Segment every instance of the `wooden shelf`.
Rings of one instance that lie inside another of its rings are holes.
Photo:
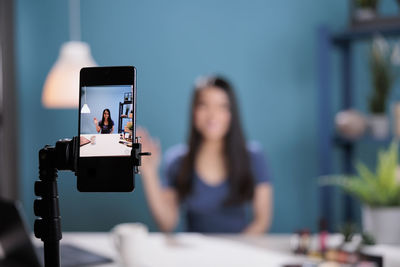
[[[124,106],[127,105],[132,105],[132,101],[128,100],[124,100],[124,102],[120,102],[119,104],[119,108],[118,125],[118,133],[122,133],[123,131],[123,120],[126,119],[131,119],[132,121],[132,118],[129,118],[129,114],[127,115],[124,114]]]
[[[341,58],[340,67],[342,81],[340,86],[341,92],[341,109],[349,109],[354,107],[354,72],[353,51],[352,46],[353,42],[364,40],[370,40],[374,35],[378,33],[386,38],[391,37],[400,37],[400,16],[398,17],[391,17],[377,18],[370,21],[358,22],[341,32],[333,33],[325,26],[321,26],[318,31],[317,37],[317,55],[318,63],[317,67],[318,79],[318,102],[319,112],[318,110],[319,138],[318,143],[320,166],[319,175],[326,175],[334,172],[334,147],[339,148],[342,153],[340,158],[341,162],[342,173],[353,173],[354,169],[353,162],[357,145],[363,144],[384,145],[390,144],[392,135],[382,140],[375,139],[368,134],[356,140],[352,140],[344,138],[337,134],[332,126],[333,120],[332,115],[333,105],[331,100],[332,88],[332,66],[331,55],[333,46],[337,47],[340,53]],[[331,192],[328,188],[321,188],[320,192],[321,216],[326,219],[329,223],[335,223],[334,216],[330,211],[332,207]],[[341,221],[355,221],[353,202],[349,196],[344,196],[344,208]],[[331,224],[330,230],[334,229]]]
[[[344,137],[339,134],[335,134],[333,137],[333,141],[335,145],[339,146],[343,146],[354,145],[360,143],[379,144],[386,145],[391,143],[393,137],[389,136],[383,139],[377,139],[370,135],[366,134],[366,135],[356,139],[351,139]]]
[[[396,36],[400,35],[400,16],[395,16],[393,17],[379,17],[375,19],[360,22],[360,21],[355,22],[350,28],[340,33],[336,34],[332,36],[332,40],[335,45],[340,45],[350,43],[348,42],[359,40],[371,38],[373,35],[378,33],[386,37]]]
[[[386,16],[382,17],[377,17],[373,19],[369,20],[359,21],[361,20],[353,20],[353,21],[350,27],[351,29],[355,30],[370,29],[380,27],[380,28],[391,27],[399,27],[400,25],[400,16]]]

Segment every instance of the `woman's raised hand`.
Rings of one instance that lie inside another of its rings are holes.
[[[144,175],[151,174],[158,171],[158,168],[160,164],[161,158],[161,148],[159,139],[151,137],[147,130],[146,129],[142,127],[138,127],[136,134],[139,137],[141,137],[140,141],[142,145],[142,152],[151,152],[151,156],[148,156],[142,157],[142,162],[141,171]]]
[[[98,122],[96,117],[95,116],[93,120],[97,127]]]

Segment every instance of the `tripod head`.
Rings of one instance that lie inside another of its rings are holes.
[[[55,165],[58,170],[69,170],[75,172],[77,171],[78,150],[79,148],[79,141],[78,137],[74,137],[71,139],[62,139],[56,142],[55,149],[55,161],[56,159]]]

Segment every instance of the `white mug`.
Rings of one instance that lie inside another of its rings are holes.
[[[146,225],[139,223],[125,223],[115,226],[112,230],[112,234],[114,242],[115,247],[118,253],[119,258],[123,266],[128,267],[142,267],[146,266],[145,262],[148,255],[148,229]]]

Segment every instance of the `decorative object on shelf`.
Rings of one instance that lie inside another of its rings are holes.
[[[389,133],[390,124],[389,122],[389,118],[385,115],[387,114],[371,114],[369,117],[369,126],[371,130],[371,134],[375,139],[382,140],[388,137]]]
[[[131,121],[127,122],[127,123],[124,128],[124,131],[127,132],[132,132],[133,127],[133,123]]]
[[[119,102],[119,107],[118,126],[118,133],[122,133],[124,130],[124,126],[125,122],[124,119],[132,118],[132,116],[130,116],[130,109],[132,113],[133,108],[132,101],[132,93],[127,93],[124,93],[123,100],[123,102]]]
[[[130,92],[126,92],[128,93],[124,93],[124,102],[127,102],[132,101],[132,93]]]
[[[400,101],[394,103],[392,108],[393,118],[393,134],[396,139],[400,139]]]
[[[395,43],[392,50],[391,59],[390,57],[391,63],[395,66],[400,66],[400,41],[399,41]]]
[[[371,171],[364,163],[358,163],[356,167],[358,176],[347,176],[343,175],[322,177],[321,185],[338,185],[343,188],[346,192],[358,198],[363,203],[362,216],[363,230],[373,236],[378,243],[393,244],[400,244],[400,228],[398,224],[400,220],[400,185],[398,161],[398,143],[393,141],[388,150],[379,151],[377,164],[375,172]]]
[[[377,11],[376,13],[377,8],[378,0],[354,0],[355,7],[353,12],[354,12],[353,16],[355,20],[360,21],[366,21],[371,20],[377,17]]]
[[[392,107],[393,127],[393,135],[398,139],[400,139],[400,101],[398,98],[397,102],[394,103]],[[394,45],[392,51],[390,59],[393,66],[398,67],[400,67],[400,41],[397,41]],[[398,74],[398,72],[396,76],[397,78]]]
[[[371,135],[378,139],[383,139],[387,137],[389,133],[389,120],[385,113],[386,109],[386,102],[393,83],[393,74],[390,56],[390,47],[383,37],[379,36],[374,36],[370,57],[371,76],[372,80],[373,92],[369,99],[369,109],[371,113],[370,121]]]
[[[126,141],[131,142],[132,140],[132,134],[133,126],[133,122],[129,121],[130,122],[127,122],[124,128],[124,131],[123,136]]]
[[[354,140],[359,138],[364,135],[367,128],[367,119],[359,111],[352,109],[346,110],[338,112],[335,117],[335,124],[336,128],[340,135],[348,139]]]

